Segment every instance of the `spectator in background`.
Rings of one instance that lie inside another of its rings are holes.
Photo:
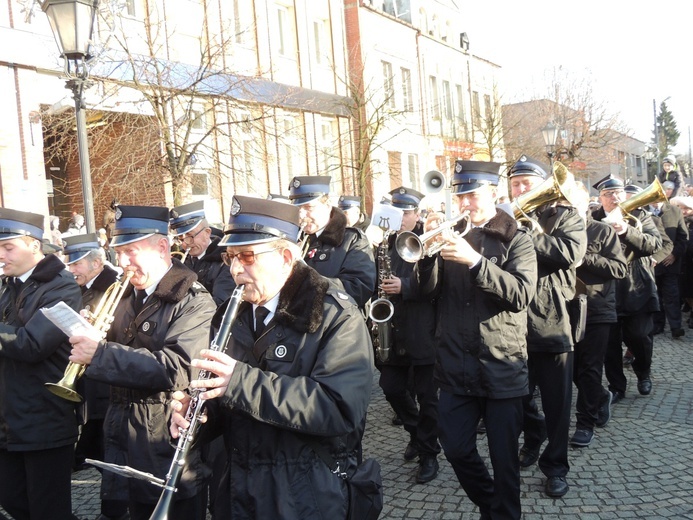
[[[673,192],[670,196],[672,197],[684,195],[684,191],[685,185],[681,171],[677,169],[676,160],[674,156],[666,156],[662,162],[662,170],[658,175],[659,181],[663,184],[668,181],[672,181],[674,185]]]
[[[670,198],[671,204],[676,206],[681,210],[688,232],[688,237],[687,246],[682,261],[682,267],[680,284],[681,292],[681,296],[691,309],[693,309],[693,197],[686,196]],[[688,320],[688,327],[693,330],[693,310]]]
[[[60,217],[53,215],[49,217],[51,237],[50,239],[51,243],[57,246],[62,247],[63,243],[62,242],[61,233],[59,228],[60,224]]]

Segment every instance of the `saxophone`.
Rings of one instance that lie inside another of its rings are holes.
[[[86,319],[104,337],[110,327],[114,317],[114,313],[118,304],[122,298],[130,279],[133,275],[133,271],[128,271],[124,273],[124,278],[113,283],[106,291],[93,312],[88,312]],[[70,401],[77,402],[81,402],[82,398],[76,390],[76,382],[85,372],[87,366],[77,363],[69,362],[67,366],[62,379],[56,383],[46,383],[45,385],[49,391],[58,396]]]
[[[388,252],[388,237],[391,232],[387,232],[384,236],[377,249],[377,260],[379,285],[378,298],[370,304],[369,316],[373,324],[372,333],[373,342],[377,355],[382,362],[386,362],[389,358],[390,351],[392,340],[392,325],[390,321],[394,313],[394,306],[382,288],[383,281],[392,276],[391,265],[391,261]]]

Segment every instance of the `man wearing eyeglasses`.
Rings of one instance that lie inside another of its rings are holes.
[[[204,201],[197,201],[172,208],[170,215],[170,228],[171,232],[187,254],[184,263],[197,274],[198,280],[208,291],[212,296],[216,304],[219,305],[230,297],[235,285],[229,271],[222,262],[218,245],[220,237],[215,235],[205,216]]]
[[[165,476],[174,457],[175,448],[171,445],[167,427],[171,412],[169,405],[171,392],[187,388],[192,377],[191,359],[209,345],[209,326],[216,307],[205,288],[196,281],[196,275],[178,261],[171,258],[168,234],[169,210],[162,207],[120,206],[116,208],[116,222],[112,244],[125,275],[133,274],[116,311],[106,339],[98,341],[82,336],[70,337],[73,348],[70,360],[87,366],[86,377],[111,385],[110,401],[104,422],[104,458],[107,463],[126,465],[157,476]],[[149,519],[160,496],[160,489],[144,481],[126,478],[109,471],[103,471],[101,497],[113,500],[128,500],[130,519]],[[205,519],[206,490],[204,486],[205,476],[196,449],[189,454],[183,477],[176,493],[171,519]]]
[[[305,235],[303,260],[310,266],[333,282],[353,298],[362,310],[376,288],[376,270],[372,247],[362,230],[347,227],[347,220],[343,211],[332,206],[329,200],[330,176],[298,176],[291,181],[289,198],[294,205],[299,207],[302,231]]]
[[[207,401],[209,422],[200,430],[199,443],[221,431],[225,439],[228,461],[215,505],[215,518],[346,518],[347,492],[343,479],[333,472],[325,458],[339,462],[340,470],[350,472],[356,463],[357,449],[368,404],[372,382],[372,352],[365,323],[358,308],[347,294],[302,262],[298,240],[300,229],[298,208],[279,202],[235,195],[226,234],[220,244],[227,247],[223,255],[237,284],[244,287],[243,300],[233,323],[226,353],[204,350],[201,360],[194,360],[192,365],[213,372],[212,378],[193,382],[193,388],[209,388],[199,396]],[[171,433],[177,438],[179,425],[188,428],[184,416],[189,398],[177,391]],[[218,328],[225,304],[218,309],[212,324]]]
[[[638,379],[637,388],[641,395],[649,395],[653,387],[650,376],[653,348],[653,340],[650,334],[652,327],[652,313],[659,309],[653,266],[649,257],[657,252],[663,244],[660,234],[653,220],[647,212],[641,209],[635,209],[630,214],[642,223],[636,227],[634,220],[624,218],[618,205],[626,200],[623,181],[609,174],[592,186],[599,191],[599,197],[602,207],[592,214],[594,219],[610,224],[616,232],[626,258],[633,258],[629,263],[626,277],[616,281],[616,303],[618,322],[611,326],[604,362],[605,374],[609,383],[609,389],[613,395],[612,405],[620,401],[625,397],[627,381],[623,371],[623,342],[635,357],[632,368]]]

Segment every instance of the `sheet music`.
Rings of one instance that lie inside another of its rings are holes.
[[[102,334],[82,316],[62,301],[50,308],[40,308],[41,312],[54,324],[69,337],[76,336],[86,336],[98,341],[102,338]]]

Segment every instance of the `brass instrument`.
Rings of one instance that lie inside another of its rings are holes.
[[[185,460],[200,425],[200,420],[204,412],[203,408],[205,401],[199,396],[208,389],[205,388],[195,388],[190,391],[191,399],[186,416],[189,426],[186,430],[181,429],[174,457],[164,483],[161,496],[149,520],[167,520],[173,503],[173,497],[181,478],[185,464]],[[224,314],[218,331],[210,345],[210,350],[223,352],[231,336],[231,330],[243,297],[244,285],[238,285],[231,296]],[[203,380],[210,379],[216,375],[203,369],[198,375],[198,379]]]
[[[174,257],[178,257],[182,264],[183,263],[184,263],[187,257],[190,250],[190,248],[188,248],[183,251],[175,251],[171,252],[171,256]]]
[[[564,199],[573,206],[577,206],[577,198],[574,194],[575,184],[574,177],[563,164],[556,161],[553,165],[553,174],[532,190],[517,197],[512,201],[511,206],[515,219],[519,222],[527,224],[534,231],[539,232],[543,232],[539,223],[533,218],[529,216],[529,213],[544,205]]]
[[[86,318],[104,338],[113,320],[115,309],[122,298],[126,288],[134,272],[126,271],[123,279],[115,282],[107,289],[93,312],[89,312]],[[84,373],[86,366],[78,363],[69,362],[67,366],[62,379],[56,383],[46,383],[45,386],[54,394],[67,400],[75,402],[81,402],[82,398],[76,390],[76,382]]]
[[[393,231],[388,231],[384,233],[383,238],[378,247],[377,255],[379,286],[378,298],[370,304],[369,316],[373,324],[372,334],[374,347],[379,358],[382,362],[386,362],[389,358],[390,349],[392,340],[391,336],[392,328],[390,321],[394,314],[394,306],[382,288],[383,281],[392,276],[391,265],[390,258],[388,254],[388,237]]]
[[[432,256],[439,252],[444,246],[445,242],[439,239],[442,233],[446,233],[458,223],[466,219],[466,227],[455,236],[461,237],[465,236],[471,228],[471,222],[469,219],[469,211],[464,211],[457,216],[449,220],[444,221],[436,228],[421,235],[417,235],[413,232],[407,231],[401,232],[397,237],[395,241],[395,248],[400,257],[407,262],[414,263],[420,260],[426,256]]]

